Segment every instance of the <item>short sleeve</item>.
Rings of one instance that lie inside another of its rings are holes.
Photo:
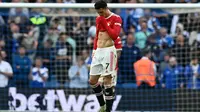
[[[11,66],[8,62],[7,65],[6,72],[11,73],[13,73],[13,71]]]

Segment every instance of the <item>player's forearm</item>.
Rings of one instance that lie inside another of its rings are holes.
[[[116,28],[117,29],[111,29],[110,27],[106,26],[107,28],[106,29],[110,37],[114,40],[116,40],[119,35],[120,29]]]
[[[121,28],[118,24],[116,27],[115,25],[113,29],[110,27],[109,27],[105,18],[102,18],[101,23],[108,33],[110,37],[114,40],[116,40],[120,33]]]

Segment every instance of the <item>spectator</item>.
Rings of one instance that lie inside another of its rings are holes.
[[[141,49],[145,48],[146,46],[146,42],[148,37],[150,36],[151,32],[148,31],[147,27],[147,23],[146,22],[142,22],[141,25],[141,31],[140,31],[135,34],[135,36],[136,41],[135,42],[136,46],[140,48]]]
[[[17,23],[11,22],[10,25],[10,30],[12,35],[11,36],[15,39],[19,41],[21,44],[21,38],[24,36],[26,36],[26,34],[20,33],[20,29],[19,25],[15,24]]]
[[[129,82],[134,83],[135,81],[135,77],[133,67],[133,63],[140,59],[140,52],[139,48],[135,46],[135,39],[132,34],[133,33],[129,33],[127,37],[126,45],[124,46],[123,46],[121,54],[119,61],[119,82],[123,83],[127,83]]]
[[[94,25],[90,26],[90,27],[88,31],[88,35],[87,42],[88,46],[93,47],[93,42],[96,35],[96,27],[97,26]]]
[[[184,24],[186,30],[190,32],[195,31],[199,32],[200,31],[199,28],[200,28],[199,25],[200,24],[199,17],[200,16],[199,12],[195,12],[193,13],[186,13],[188,14],[186,18],[187,22],[185,26]],[[195,27],[190,27],[192,26],[197,26]]]
[[[129,32],[133,34],[137,33],[136,32],[136,26],[132,25],[130,25],[128,31]],[[124,33],[125,33],[125,32],[124,31]]]
[[[73,36],[76,42],[77,46],[76,48],[78,48],[75,50],[79,51],[83,49],[81,48],[85,48],[87,45],[87,38],[84,36],[87,35],[86,25],[84,19],[80,17],[79,13],[78,13],[74,11],[71,13],[74,15],[71,19],[71,21],[72,19],[71,24],[68,25],[72,28],[69,29],[73,31],[69,33],[72,33],[71,37],[72,36]]]
[[[37,57],[35,61],[35,67],[32,68],[29,78],[31,80],[30,87],[34,87],[38,88],[45,87],[45,83],[47,80],[49,75],[48,74],[48,67],[47,69],[44,65],[43,67],[43,59],[39,57]]]
[[[72,59],[74,65],[76,62],[76,49],[77,45],[75,40],[71,37],[68,35],[66,34],[68,33],[63,33],[63,36],[66,36],[66,42],[68,42],[72,47]]]
[[[160,23],[158,19],[152,16],[152,13],[150,9],[145,9],[144,14],[144,15],[147,20],[147,22],[148,26],[147,24],[149,31],[154,32],[156,31],[154,30],[160,29],[161,25],[160,27]],[[156,27],[153,26],[156,24]]]
[[[68,70],[70,67],[72,63],[72,46],[67,42],[66,41],[66,35],[62,33],[61,33],[59,37],[59,39],[56,45],[56,53],[55,68],[56,66],[55,70],[58,81],[62,84],[64,84],[65,81],[68,81]]]
[[[6,44],[4,40],[5,39],[0,39],[0,50],[3,50],[5,48],[5,44]]]
[[[120,16],[121,15],[123,19],[123,26],[126,26],[124,27],[123,27],[126,32],[127,32],[127,28],[130,28],[130,26],[137,26],[138,22],[138,20],[133,17],[134,11],[134,9],[128,9],[124,10],[126,9],[121,9],[122,14],[121,12]]]
[[[0,87],[4,87],[8,86],[8,82],[9,78],[13,76],[13,71],[11,65],[7,62],[3,60],[2,54],[0,51]]]
[[[126,34],[124,30],[122,29],[124,28],[121,28],[120,37],[122,42],[122,46],[125,46],[126,42],[127,35]],[[132,25],[131,28],[129,30],[130,33],[134,34],[135,33],[135,29],[133,27],[132,29]]]
[[[1,55],[2,59],[2,60],[6,61],[7,55],[5,50],[0,50]]]
[[[87,88],[88,86],[88,69],[86,65],[84,63],[84,58],[82,57],[78,57],[77,61],[77,65],[75,65],[71,67],[70,67],[69,71],[68,75],[69,73],[70,82],[69,87],[72,88]]]
[[[51,69],[53,69],[52,65],[53,63],[52,64],[53,59],[52,61],[53,57],[53,52],[51,52],[55,49],[52,48],[53,43],[50,39],[45,42],[44,43],[43,47],[39,48],[37,51],[36,55],[37,57],[41,57],[43,62],[43,65],[49,69],[49,73],[51,73]]]
[[[159,63],[160,61],[160,55],[161,55],[163,51],[159,45],[158,46],[157,38],[158,38],[160,34],[157,28],[156,31],[157,32],[152,33],[148,38],[146,43],[146,45],[147,43],[146,48],[150,48],[152,53],[151,60],[152,60],[156,63]]]
[[[18,40],[13,37],[12,33],[8,32],[6,33],[8,33],[5,37],[4,39],[5,43],[5,48],[7,55],[7,59],[6,60],[10,63],[12,64],[12,60],[13,54],[17,53],[17,50],[19,46],[19,44]]]
[[[8,22],[10,23],[11,21],[15,21],[15,23],[22,25],[26,23],[28,20],[29,16],[29,12],[28,8],[11,8],[9,12],[9,18]],[[13,3],[19,3],[22,1],[18,0],[12,0]]]
[[[88,50],[86,49],[84,49],[80,52],[82,53],[80,53],[84,60],[84,62],[89,68],[92,60],[92,57],[90,55]]]
[[[56,29],[54,30],[57,30],[60,34],[62,32],[66,32],[65,24],[64,26],[61,21],[62,21],[62,18],[52,18],[51,23],[52,27]]]
[[[189,46],[190,46],[195,49],[196,48],[200,47],[199,46],[199,36],[197,32],[196,31],[192,31],[194,32],[191,32],[188,40],[190,41],[188,42]]]
[[[143,51],[143,57],[139,60],[137,62],[133,63],[134,67],[133,66],[135,73],[136,77],[136,81],[138,89],[150,89],[155,88],[156,84],[156,76],[157,72],[155,62],[154,62],[150,60],[152,53],[151,55],[151,50],[149,48],[145,48]]]
[[[162,74],[162,88],[173,89],[179,88],[183,88],[185,83],[183,80],[184,78],[183,74],[184,70],[183,72],[183,67],[178,64],[175,57],[171,57],[169,60],[169,64],[170,66],[164,69],[164,72]]]
[[[193,57],[190,64],[187,66],[186,65],[185,71],[185,75],[187,78],[187,87],[189,88],[196,89],[200,89],[200,66],[198,62],[198,58],[197,57]]]
[[[141,8],[135,8],[137,9],[132,9],[130,13],[130,17],[131,15],[133,19],[132,18],[132,22],[136,21],[136,24],[138,22],[139,18],[143,17],[144,15],[144,10]],[[135,0],[126,0],[126,3],[136,3],[139,1]]]
[[[185,67],[190,61],[188,57],[188,54],[190,54],[190,48],[186,42],[185,44],[185,37],[184,39],[183,35],[178,35],[176,41],[176,43],[172,49],[172,55],[175,56],[177,60],[180,65]]]
[[[13,61],[13,67],[14,75],[15,73],[13,80],[14,80],[13,84],[14,82],[14,86],[21,87],[28,87],[29,83],[28,76],[30,72],[32,63],[31,64],[31,59],[30,61],[29,57],[26,56],[26,51],[25,47],[21,46],[20,46],[18,50],[18,52],[19,54],[14,56]]]
[[[35,56],[36,50],[38,46],[39,31],[40,33],[39,27],[38,27],[34,25],[30,22],[30,25],[28,27],[29,31],[27,36],[22,39],[22,41],[21,45],[25,47],[27,51],[28,54],[29,52],[29,57],[33,62],[33,60]]]
[[[141,31],[142,28],[141,27],[143,22],[146,22],[147,23],[147,18],[146,17],[141,17],[141,18],[139,18],[138,24],[136,24],[137,28],[136,30],[138,32],[138,31]],[[148,29],[148,26],[147,26],[147,29],[148,31],[151,31]],[[147,25],[148,25],[148,24]]]
[[[46,40],[51,40],[53,43],[53,47],[57,46],[56,45],[56,41],[57,42],[59,35],[59,33],[57,29],[58,28],[50,27],[48,30],[47,34],[45,35],[43,43],[44,42],[48,41]]]
[[[189,33],[188,32],[184,30],[184,28],[183,24],[179,23],[177,24],[175,25],[177,26],[173,25],[171,27],[171,33],[173,37],[175,37],[179,35],[184,35],[184,37],[189,38]],[[175,27],[175,28],[174,29],[174,27]]]
[[[160,61],[160,54],[163,52],[161,48],[155,43],[153,38],[151,37],[149,37],[148,40],[146,47],[147,48],[151,50],[151,54],[152,54],[151,56],[151,60],[155,62],[155,63],[159,63]]]
[[[165,52],[164,56],[164,60],[160,62],[162,63],[159,64],[159,72],[160,74],[164,73],[165,68],[169,68],[170,65],[169,64],[170,54],[167,52]]]
[[[174,43],[174,39],[168,34],[167,33],[167,29],[163,27],[163,28],[160,29],[160,36],[158,38],[158,44],[163,50],[173,47]]]

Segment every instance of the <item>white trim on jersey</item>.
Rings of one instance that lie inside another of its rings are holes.
[[[117,25],[121,26],[121,23],[115,23],[115,25]]]
[[[114,13],[112,13],[105,19],[109,19],[112,15],[113,16]]]

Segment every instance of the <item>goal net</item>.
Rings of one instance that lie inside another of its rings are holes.
[[[33,111],[76,111],[95,112],[100,108],[97,100],[88,83],[89,75],[89,70],[92,59],[93,40],[96,34],[95,20],[97,15],[92,4],[4,4],[0,6],[0,43],[1,59],[9,63],[9,65],[0,60],[0,110]],[[111,11],[121,16],[123,23],[121,30],[120,36],[122,43],[122,49],[118,64],[119,68],[117,77],[116,96],[113,106],[113,111],[195,111],[200,110],[200,67],[199,63],[200,43],[200,10],[197,5],[163,4],[156,5],[152,4],[109,4]],[[142,58],[147,48],[151,51],[151,60],[155,62],[156,66],[156,85],[153,89],[149,87],[145,80],[141,86],[145,87],[138,88],[135,71],[133,64]],[[13,75],[8,74],[13,72]]]

